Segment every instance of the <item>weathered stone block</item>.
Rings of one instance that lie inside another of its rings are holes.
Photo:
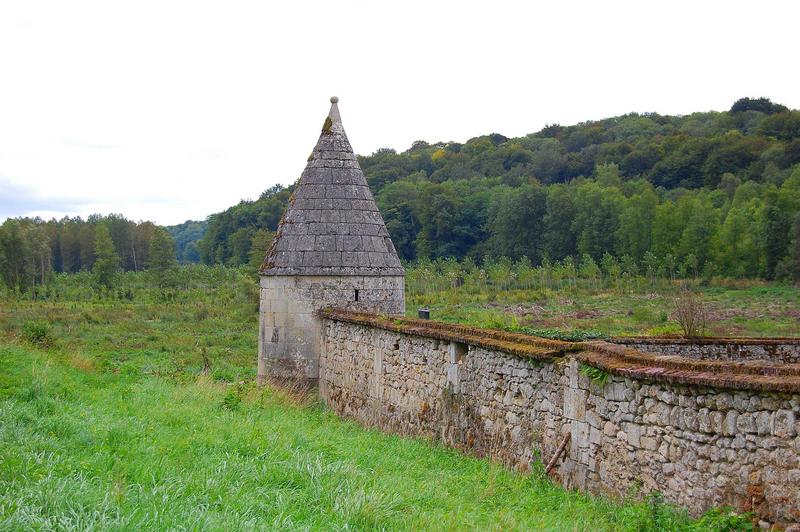
[[[571,451],[571,455],[575,456],[579,453],[579,449],[588,447],[589,443],[588,437],[589,427],[587,423],[577,421],[573,421],[571,425],[571,437],[570,441]]]
[[[594,427],[590,426],[589,433],[589,443],[596,445],[600,445],[602,441],[603,433],[598,429]]]
[[[657,448],[657,442],[655,438],[649,437],[640,437],[640,443],[641,447],[645,449],[655,451]]]
[[[722,433],[727,436],[731,436],[737,434],[737,423],[739,415],[737,411],[733,410],[729,410],[726,414],[724,419]]]
[[[640,438],[641,440],[641,426],[631,423],[627,423],[622,426],[623,430],[626,435],[626,441],[630,444],[635,447],[641,447]]]
[[[611,437],[615,437],[618,432],[619,432],[620,428],[615,424],[609,421],[604,424],[603,431],[605,436]]]
[[[587,393],[585,390],[569,388],[565,391],[564,398],[564,416],[569,419],[580,420],[584,419],[586,405]]]
[[[777,410],[772,417],[772,424],[771,431],[772,435],[782,438],[791,437],[795,435],[795,421],[796,417],[793,411],[789,410]]]
[[[771,417],[769,412],[760,411],[755,413],[754,418],[756,430],[757,434],[762,435],[770,433]]]

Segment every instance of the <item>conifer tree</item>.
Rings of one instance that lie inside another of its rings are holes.
[[[112,286],[116,275],[119,269],[120,260],[115,250],[109,230],[106,225],[101,223],[96,225],[95,232],[95,247],[94,251],[95,259],[92,271],[95,277],[95,281],[98,286],[110,289]]]
[[[154,273],[158,281],[160,287],[164,286],[169,272],[177,266],[174,241],[170,235],[161,227],[154,229],[149,248],[148,269]]]

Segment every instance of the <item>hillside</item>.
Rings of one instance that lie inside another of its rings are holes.
[[[178,262],[183,263],[199,263],[200,257],[197,247],[197,242],[202,238],[206,231],[208,226],[207,221],[197,221],[187,220],[184,223],[172,226],[166,226],[165,228],[175,241],[176,255]]]
[[[550,125],[533,134],[512,139],[496,133],[474,138],[464,143],[418,141],[402,154],[386,148],[359,159],[402,259],[468,258],[479,262],[488,257],[529,258],[534,264],[571,257],[599,262],[611,257],[642,269],[647,262],[685,273],[745,277],[800,278],[800,113],[764,98],[738,100],[728,112],[703,112],[682,116],[635,113],[571,126]],[[264,230],[274,231],[292,188],[274,186],[255,201],[242,203],[208,218],[208,231],[197,245],[202,262],[240,264],[263,251]]]

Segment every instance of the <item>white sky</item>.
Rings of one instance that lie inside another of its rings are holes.
[[[167,225],[208,216],[278,183],[289,184],[300,175],[326,115],[331,95],[339,95],[344,126],[357,153],[368,154],[383,146],[405,151],[415,139],[460,141],[495,131],[512,137],[537,131],[547,123],[568,124],[636,111],[679,115],[702,110],[726,110],[740,96],[765,96],[793,108],[800,108],[797,27],[800,5],[797,1],[529,2],[327,2],[149,1],[48,2],[0,0],[0,218],[24,215],[54,216],[117,212],[135,220],[148,219]]]

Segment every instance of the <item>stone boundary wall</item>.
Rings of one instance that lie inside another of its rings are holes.
[[[706,360],[741,361],[753,360],[776,363],[800,363],[800,338],[707,338],[689,339],[666,337],[621,337],[612,339],[611,342],[654,354],[671,355]]]
[[[571,439],[553,475],[567,487],[622,496],[660,491],[667,501],[688,508],[693,515],[726,503],[754,513],[762,520],[780,525],[800,522],[800,365],[772,366],[746,362],[724,371],[725,363],[649,354],[606,342],[566,343],[461,326],[327,309],[321,313],[320,396],[337,413],[393,432],[431,437],[468,452],[493,456],[524,469],[536,460],[548,461],[568,433]],[[599,380],[592,381],[583,367],[601,368]]]

